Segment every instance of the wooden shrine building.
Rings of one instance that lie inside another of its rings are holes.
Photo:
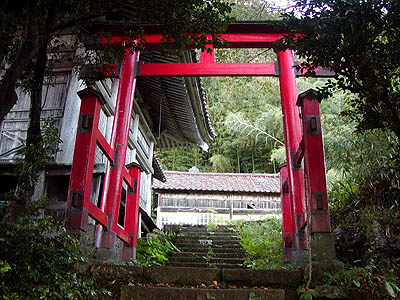
[[[163,182],[157,180],[153,181],[154,202],[157,213],[157,225],[161,227],[174,224],[199,225],[205,225],[211,222],[224,225],[226,221],[239,219],[255,220],[269,216],[280,216],[281,212],[280,207],[280,183],[278,174],[250,174],[228,173],[209,173],[194,171],[186,172],[164,171],[167,181]]]

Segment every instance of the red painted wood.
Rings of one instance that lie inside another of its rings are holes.
[[[106,156],[108,160],[112,163],[114,162],[114,152],[110,145],[109,145],[107,141],[99,130],[96,128],[94,133],[95,133],[97,144],[102,151]]]
[[[284,260],[289,260],[291,257],[291,253],[293,238],[295,232],[294,209],[293,204],[290,200],[289,194],[288,171],[287,165],[286,164],[280,167],[280,176],[281,188],[280,192],[281,198],[282,222],[282,237],[284,253]]]
[[[125,242],[125,243],[130,244],[131,239],[128,231],[123,228],[118,224],[116,224],[113,229],[113,230],[119,238]]]
[[[147,63],[149,64],[141,63],[140,74],[141,77],[150,76],[276,76],[274,63]]]
[[[266,46],[272,47],[270,46],[272,45],[267,43],[275,42],[281,39],[284,35],[289,33],[281,32],[283,33],[229,33],[221,34],[221,38],[225,40],[229,43],[229,47],[232,48],[238,47],[243,48],[254,48],[252,47],[261,48],[266,48]]]
[[[294,158],[294,154],[299,147],[302,137],[301,126],[298,107],[296,106],[297,96],[297,92],[296,79],[293,67],[293,55],[291,50],[285,50],[277,53],[280,65],[280,87],[282,108],[284,131],[285,142],[289,179],[289,197],[291,202],[294,203],[294,208],[296,231],[295,249],[305,249],[305,237],[303,236],[305,223],[305,204],[304,181],[304,171],[301,169],[296,169],[293,164]]]
[[[80,118],[80,124],[82,115],[90,116],[91,127],[85,132],[79,132],[79,128],[76,136],[76,140],[71,172],[67,201],[67,223],[66,221],[67,227],[85,230],[87,223],[87,211],[90,201],[91,187],[94,163],[94,156],[96,145],[96,137],[93,132],[98,126],[100,108],[100,104],[95,93],[89,91],[80,94],[81,99]],[[81,126],[78,123],[78,128]]]
[[[125,227],[128,232],[132,234],[132,242],[131,247],[136,248],[138,232],[139,208],[141,171],[137,166],[133,166],[129,168],[129,173],[132,179],[133,191],[127,195],[126,216],[125,223]]]
[[[245,33],[241,32],[237,33],[231,32],[233,33],[224,33],[219,35],[219,37],[227,42],[223,47],[234,48],[271,48],[273,43],[277,41],[282,38],[286,34],[289,32],[274,33],[276,32],[270,33],[266,32],[266,33],[253,32]],[[141,38],[145,41],[146,49],[159,49],[163,39],[163,34],[146,34]],[[120,35],[115,35],[108,38],[103,37],[99,39],[103,43],[119,43],[127,38]],[[188,47],[194,47],[189,45]]]
[[[123,177],[123,172],[125,168],[126,153],[128,144],[129,130],[133,105],[136,82],[135,73],[136,64],[139,57],[139,52],[132,55],[127,52],[124,62],[121,69],[118,92],[116,102],[116,106],[113,126],[111,138],[111,144],[116,154],[114,166],[110,168],[106,178],[105,199],[105,205],[104,210],[108,216],[112,218],[111,225],[112,228],[108,228],[109,231],[115,231],[119,227],[117,226]]]
[[[108,223],[108,218],[104,212],[90,201],[85,205],[91,217],[101,224],[101,225],[106,227]]]
[[[326,183],[325,166],[324,150],[321,126],[320,117],[320,106],[318,101],[304,96],[300,96],[302,115],[304,138],[303,137],[304,147],[304,158],[306,177],[308,182],[307,187],[307,197],[311,210],[311,232],[330,232],[330,220],[328,202],[328,196]]]
[[[122,170],[122,176],[125,181],[129,187],[132,187],[132,178],[131,176],[125,167]]]
[[[206,50],[202,51],[200,55],[200,63],[215,63],[215,54],[214,49],[212,45],[207,45],[206,48]],[[208,52],[209,50],[213,52],[210,53]]]

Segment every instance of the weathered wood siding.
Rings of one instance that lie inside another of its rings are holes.
[[[159,205],[161,208],[168,207],[191,208],[229,208],[229,201],[233,201],[233,208],[246,209],[250,206],[257,209],[274,210],[280,210],[280,199],[279,195],[269,195],[223,194],[203,194],[205,193],[197,194],[169,194],[160,194],[159,199]]]
[[[42,104],[43,108],[42,119],[49,118],[55,118],[60,138],[62,142],[59,146],[60,150],[55,161],[62,169],[52,168],[49,174],[53,176],[51,182],[55,182],[64,189],[68,187],[67,183],[73,156],[81,102],[77,93],[86,87],[72,69],[59,73],[53,78],[46,79],[43,89],[43,97]],[[135,104],[131,123],[129,145],[126,158],[126,163],[135,162],[139,163],[144,169],[141,179],[140,192],[140,206],[150,215],[151,209],[151,177],[154,172],[152,166],[153,152],[155,141],[148,124],[137,103]],[[19,100],[6,117],[0,128],[0,160],[12,162],[16,157],[16,153],[24,144],[29,123],[30,96],[17,89]],[[101,82],[97,82],[95,87],[102,95],[105,101],[101,108],[98,129],[110,143],[114,117],[118,84],[118,78],[105,80]],[[105,174],[105,170],[109,167],[109,161],[97,146],[95,154],[95,173],[93,177],[91,201],[99,207]],[[59,192],[50,188],[48,192],[52,192],[50,203],[57,207],[64,207],[67,191]]]
[[[21,89],[18,89],[18,101],[7,115],[1,125],[0,150],[0,159],[4,160],[8,160],[16,158],[16,151],[24,144],[29,123],[30,96]],[[56,120],[56,125],[59,131],[61,128],[61,124],[64,113],[64,109],[70,77],[70,73],[60,73],[53,77],[46,78],[44,83],[42,92],[43,94],[42,104],[43,110],[41,116],[42,119],[52,118]]]
[[[169,224],[177,224],[204,225],[211,221],[218,224],[224,224],[231,219],[258,219],[267,216],[279,216],[281,213],[281,203],[279,194],[241,194],[237,193],[233,194],[223,193],[214,194],[210,193],[187,193],[183,194],[175,193],[158,193],[157,223],[159,227]]]

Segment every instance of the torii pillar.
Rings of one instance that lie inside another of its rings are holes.
[[[320,111],[320,104],[318,100],[309,97],[307,94],[313,94],[308,91],[299,95],[297,105],[301,107],[302,115],[304,152],[304,160],[307,183],[307,187],[306,192],[310,215],[310,223],[311,245],[313,260],[319,261],[335,259],[335,252],[331,234],[330,217],[328,202],[327,184],[326,180],[324,150],[322,134]]]
[[[306,211],[305,200],[304,177],[304,168],[302,163],[298,164],[296,154],[302,140],[302,133],[298,107],[296,105],[298,95],[297,91],[296,80],[294,65],[293,54],[291,50],[277,51],[279,66],[279,76],[281,99],[283,119],[283,124],[285,143],[288,174],[289,198],[294,207],[295,232],[293,237],[292,264],[303,266],[307,264],[308,259],[308,255],[306,239]]]

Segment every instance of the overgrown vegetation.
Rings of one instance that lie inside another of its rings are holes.
[[[313,66],[320,66],[335,71],[334,80],[328,80],[324,86],[316,91],[319,97],[328,98],[339,90],[354,93],[356,97],[349,99],[346,114],[355,120],[360,130],[379,129],[393,133],[400,139],[400,75],[398,62],[400,58],[400,51],[398,47],[400,36],[400,6],[398,0],[344,0],[340,1],[332,0],[300,0],[295,2],[294,10],[284,15],[285,24],[299,36],[291,35],[285,38],[285,46],[295,50],[298,56],[305,60],[303,66],[311,75]]]
[[[31,197],[34,187],[37,182],[39,173],[58,150],[58,134],[52,121],[46,121],[42,128],[40,143],[35,145],[29,144],[20,151],[20,155],[31,155],[29,162],[22,159],[16,168],[16,174],[18,181],[17,188],[2,196],[1,203],[0,217],[2,221],[0,228],[0,292],[3,299],[11,300],[18,299],[77,299],[92,298],[99,295],[105,295],[109,293],[97,285],[95,276],[79,272],[78,265],[88,261],[88,257],[82,254],[79,249],[79,241],[68,233],[63,225],[44,213],[46,199],[32,201]]]
[[[137,253],[136,260],[130,263],[139,264],[145,266],[160,266],[165,265],[168,260],[168,254],[175,252],[179,252],[179,250],[173,243],[174,239],[176,238],[176,234],[171,232],[165,232],[158,230],[154,230],[153,232],[148,234],[145,238],[138,239],[137,244]]]
[[[79,241],[68,233],[63,226],[50,217],[42,214],[46,202],[43,200],[30,203],[25,214],[21,216],[14,222],[8,222],[0,226],[0,255],[2,259],[0,277],[0,292],[1,298],[6,300],[31,299],[90,299],[102,295],[108,295],[107,291],[96,284],[97,276],[81,273],[78,269],[78,265],[88,262],[88,258],[79,252]]]
[[[243,264],[254,269],[271,269],[284,267],[282,252],[282,226],[281,219],[273,217],[269,217],[262,220],[256,221],[237,220],[232,222],[232,226],[236,229],[239,237],[241,246],[244,248],[247,258]]]
[[[26,144],[23,148],[18,151],[18,156],[23,158],[28,156],[30,159],[21,159],[17,164],[14,172],[17,179],[17,185],[15,189],[11,190],[1,198],[1,210],[3,210],[0,215],[1,224],[12,222],[25,214],[30,209],[26,209],[26,205],[29,203],[34,192],[34,188],[39,178],[39,172],[43,170],[47,162],[52,161],[59,150],[59,145],[60,141],[58,137],[58,131],[55,125],[55,120],[49,119],[43,122],[40,137],[36,143]]]
[[[398,157],[392,153],[380,148],[381,154],[373,159],[363,161],[370,170],[364,173],[358,173],[358,176],[350,177],[345,181],[337,184],[330,193],[332,221],[335,237],[335,245],[338,258],[348,265],[349,271],[328,280],[345,285],[358,285],[369,292],[372,297],[387,297],[387,299],[395,298],[400,294],[398,290],[400,286],[400,231],[399,182],[399,171]],[[352,172],[359,172],[353,168]]]

